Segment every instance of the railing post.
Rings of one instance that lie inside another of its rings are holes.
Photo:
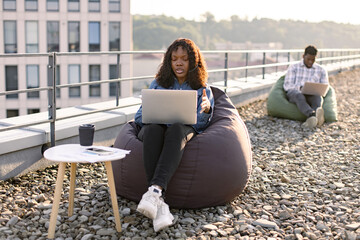
[[[322,55],[323,57],[321,50],[320,52],[320,56],[318,56],[322,59]],[[322,60],[319,61],[321,62],[319,63],[323,64],[322,61]]]
[[[353,65],[352,70],[355,70],[356,68],[356,66],[355,61],[356,63],[355,58],[353,58],[352,61]],[[353,51],[350,52],[351,55],[355,55],[357,53]]]
[[[288,52],[288,64],[290,61],[290,52]]]
[[[49,55],[48,66],[49,71],[48,72],[48,86],[52,87],[53,88],[48,90],[48,119],[51,120],[50,125],[50,133],[51,147],[55,146],[55,140],[56,142],[55,135],[55,131],[56,111],[56,56],[54,52]]]
[[[278,60],[279,53],[277,51],[276,53],[276,63],[279,63]],[[276,74],[278,71],[278,66],[276,66]]]
[[[265,67],[262,67],[262,79],[265,79]],[[265,65],[266,59],[266,54],[267,53],[263,52],[263,65]]]
[[[120,82],[118,82],[120,81],[116,82],[116,106],[120,105],[119,104],[120,92]],[[120,54],[117,54],[117,62],[116,77],[117,79],[122,76],[118,76],[122,74],[120,74]]]
[[[342,72],[342,61],[343,53],[341,49],[340,54],[341,58],[340,59],[340,68],[339,72]]]
[[[227,85],[228,75],[228,52],[226,52],[225,55],[224,63],[224,67],[226,70],[224,73],[224,80],[225,94],[227,91],[227,87],[228,83]]]
[[[250,53],[246,52],[246,61],[245,66],[247,67],[248,66],[248,62],[249,54]],[[248,69],[246,69],[245,72],[245,77],[246,81],[244,82],[247,82],[248,73]]]

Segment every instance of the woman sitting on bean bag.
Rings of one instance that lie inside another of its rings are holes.
[[[145,170],[149,187],[147,192],[143,194],[142,198],[137,208],[138,211],[147,217],[153,219],[154,230],[158,231],[172,224],[173,217],[169,210],[169,206],[165,203],[163,198],[169,182],[178,167],[181,160],[185,145],[197,134],[202,132],[208,125],[211,119],[214,103],[210,87],[206,85],[207,79],[207,74],[205,62],[198,48],[193,41],[186,39],[176,39],[168,48],[165,54],[163,62],[156,76],[156,79],[150,84],[150,89],[162,89],[197,90],[198,96],[197,119],[197,123],[191,126],[179,123],[169,124],[142,124],[142,106],[135,115],[135,123],[141,127],[139,136],[143,143],[143,158]]]
[[[114,147],[132,151],[124,159],[112,162],[117,194],[126,198],[139,202],[137,210],[147,216],[154,219],[154,229],[157,231],[172,224],[172,216],[169,210],[169,206],[164,202],[163,196],[166,195],[166,201],[171,207],[182,208],[197,208],[214,206],[227,203],[232,200],[242,192],[248,181],[251,171],[251,147],[247,130],[236,109],[226,94],[218,88],[207,86],[205,63],[198,49],[193,42],[187,39],[178,39],[167,49],[162,66],[150,88],[165,88],[157,82],[164,72],[171,74],[164,80],[168,89],[177,89],[182,81],[182,88],[197,89],[198,95],[198,124],[192,126],[179,124],[169,125],[143,125],[141,119],[141,107],[135,116],[135,120],[124,125],[114,143]],[[168,84],[167,79],[173,79],[173,84]],[[170,138],[177,138],[172,143]]]

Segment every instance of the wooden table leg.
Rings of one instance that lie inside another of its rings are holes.
[[[117,194],[116,196],[115,184],[113,175],[113,171],[111,161],[107,161],[106,163],[105,161],[105,165],[107,172],[108,183],[110,191],[112,204],[115,220],[116,228],[117,232],[121,232],[121,225],[119,212],[118,207]]]
[[[56,225],[57,218],[59,206],[61,195],[63,184],[64,177],[66,164],[65,162],[60,162],[59,165],[56,183],[55,189],[55,193],[53,201],[52,209],[49,226],[48,232],[48,236],[49,240],[54,238]]]
[[[70,180],[69,200],[68,213],[68,215],[69,217],[73,215],[74,205],[74,192],[75,188],[76,172],[77,164],[75,163],[71,163]]]

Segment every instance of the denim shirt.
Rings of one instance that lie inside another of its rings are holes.
[[[200,133],[204,131],[209,124],[213,115],[214,101],[213,95],[209,85],[205,86],[207,87],[202,87],[197,90],[197,123],[192,125],[192,126],[197,133]],[[210,102],[211,107],[209,113],[205,113],[205,112],[200,113],[201,109],[202,97],[203,93],[203,89],[206,89],[206,94]],[[175,77],[174,85],[167,89],[168,90],[193,90],[187,82],[184,82],[184,83],[180,85],[177,79]],[[140,106],[140,107],[136,114],[135,115],[135,123],[141,127],[145,124],[142,123],[142,106]],[[153,80],[149,87],[149,89],[166,89],[158,84],[156,80],[157,79]]]

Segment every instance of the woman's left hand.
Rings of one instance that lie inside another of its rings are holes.
[[[209,113],[211,105],[210,106],[210,102],[206,94],[206,89],[203,89],[203,91],[202,100],[201,107],[202,111],[201,109],[200,113],[205,112],[205,113]]]

